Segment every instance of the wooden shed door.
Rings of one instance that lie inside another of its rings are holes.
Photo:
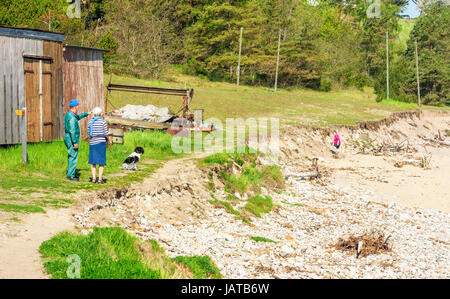
[[[51,61],[26,58],[24,58],[25,84],[25,88],[27,115],[27,138],[28,142],[50,141],[52,138],[52,130],[51,91]]]
[[[42,92],[43,90],[42,97],[42,117],[43,135],[42,137],[44,141],[50,141],[53,139],[52,132],[52,126],[54,125],[53,120],[52,108],[51,87],[52,78],[51,67],[51,61],[42,61]]]

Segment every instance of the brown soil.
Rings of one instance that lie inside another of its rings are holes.
[[[82,227],[86,223],[95,223],[96,226],[119,225],[126,227],[139,226],[138,214],[145,215],[149,221],[157,221],[162,223],[185,224],[195,222],[203,217],[203,210],[211,207],[206,201],[209,197],[209,193],[204,189],[208,179],[205,173],[200,170],[192,159],[202,157],[204,154],[194,157],[186,158],[168,161],[152,175],[141,183],[128,188],[119,189],[113,188],[99,193],[95,196],[88,196],[77,202],[73,209],[75,214],[79,215],[78,222]]]

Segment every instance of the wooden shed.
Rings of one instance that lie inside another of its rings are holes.
[[[63,94],[62,52],[65,36],[61,34],[34,30],[0,27],[0,144],[14,144],[20,142],[21,123],[19,118],[14,111],[27,107],[27,138],[29,142],[49,141],[60,137],[62,132]]]
[[[21,121],[14,111],[26,108],[27,126],[27,138],[28,142],[50,141],[64,137],[64,117],[69,108],[67,103],[74,97],[80,101],[80,112],[90,111],[95,106],[104,107],[103,66],[102,55],[104,51],[99,49],[68,46],[64,44],[65,38],[64,34],[28,29],[0,27],[0,144],[15,144],[21,142]],[[82,137],[86,137],[87,123],[86,119],[80,122]]]
[[[64,86],[65,112],[68,112],[69,102],[72,99],[77,99],[80,103],[80,112],[92,111],[93,108],[97,106],[104,108],[104,96],[103,73],[103,54],[104,50],[93,48],[74,46],[66,46],[63,53],[64,63]],[[88,121],[81,121],[80,126],[81,138],[85,140],[88,136],[87,125]]]

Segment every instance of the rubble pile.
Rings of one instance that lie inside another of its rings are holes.
[[[116,109],[111,112],[112,115],[135,120],[140,120],[154,122],[163,122],[169,119],[172,115],[169,114],[169,110],[167,107],[163,107],[159,108],[155,106],[151,105],[144,106],[140,105],[132,105],[128,104],[120,109]]]

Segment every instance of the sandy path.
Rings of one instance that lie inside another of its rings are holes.
[[[27,215],[23,218],[21,223],[8,223],[0,225],[0,279],[8,278],[9,279],[19,278],[24,279],[31,279],[48,278],[44,273],[40,255],[38,251],[41,243],[49,239],[56,234],[63,231],[71,231],[74,227],[70,220],[70,209],[59,209],[57,210],[47,210],[47,214],[33,214]]]

